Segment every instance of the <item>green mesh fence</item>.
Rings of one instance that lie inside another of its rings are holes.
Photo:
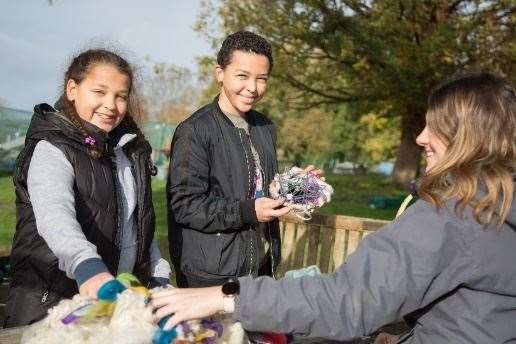
[[[0,107],[0,170],[9,171],[13,169],[15,163],[15,159],[23,147],[25,135],[31,119],[32,112],[4,107]],[[172,124],[156,122],[144,122],[141,126],[142,130],[149,141],[153,149],[153,158],[157,167],[165,167],[168,163],[168,153],[171,140],[176,126]]]
[[[144,122],[141,126],[143,132],[147,139],[150,143],[153,149],[153,157],[155,164],[159,167],[168,165],[170,145],[172,138],[174,132],[177,126],[172,124],[167,123],[155,122]]]
[[[5,107],[0,107],[0,170],[12,170],[14,166],[15,160],[18,154],[22,148],[24,143],[24,139],[30,120],[32,113],[28,111],[19,110]]]

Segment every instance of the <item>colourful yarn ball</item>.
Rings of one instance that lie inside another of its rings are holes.
[[[176,326],[169,330],[165,330],[163,329],[166,323],[170,318],[172,316],[168,316],[161,319],[158,324],[158,329],[155,333],[152,342],[152,344],[170,344],[177,336]]]
[[[126,288],[127,287],[118,280],[116,278],[105,283],[101,286],[97,292],[97,298],[100,300],[111,301],[115,301],[119,294],[123,292]]]

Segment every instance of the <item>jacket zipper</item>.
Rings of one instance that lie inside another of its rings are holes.
[[[250,259],[248,273],[250,276],[253,274],[254,266],[254,257],[255,253],[254,246],[254,242],[253,238],[255,234],[255,229],[253,225],[249,226],[250,230],[250,235],[249,237],[250,241],[249,245],[250,255]],[[244,147],[244,152],[246,160],[246,165],[248,172],[248,199],[252,199],[251,190],[252,181],[251,180],[251,172],[249,166],[249,159],[247,151],[245,148],[245,144],[242,135],[242,130],[238,129],[239,137],[243,147]],[[249,140],[250,142],[250,137]]]
[[[274,247],[273,240],[269,223],[267,223],[267,229],[270,242],[269,255],[270,253],[271,261],[271,273],[273,278],[276,279],[275,263],[274,259],[273,248]]]
[[[143,210],[144,204],[145,194],[143,190],[144,185],[146,185],[143,179],[145,176],[144,172],[146,167],[147,160],[143,163],[140,161],[143,153],[138,151],[130,154],[124,152],[128,158],[130,157],[131,168],[136,187],[137,203],[136,207],[137,211],[135,225],[136,225],[137,241],[137,247],[135,267],[133,267],[137,269],[141,264],[143,260],[144,249],[143,220]],[[136,169],[136,165],[140,166]],[[149,164],[149,168],[151,171],[151,167]],[[149,190],[145,190],[146,193]]]
[[[142,191],[144,183],[142,180],[142,171],[144,171],[146,166],[142,166],[140,161],[141,155],[139,154],[135,154],[133,160],[133,170],[135,171],[136,189],[137,189],[138,201],[137,208],[138,206],[137,221],[137,238],[138,242],[137,249],[137,259],[136,263],[141,264],[143,257],[143,210],[143,200],[145,196]],[[141,172],[136,175],[136,170],[134,166],[137,162],[140,166],[139,170]]]
[[[275,262],[275,258],[273,253],[273,249],[274,245],[271,231],[269,222],[266,223],[267,228],[267,232],[269,240],[270,245],[269,249],[269,253],[271,260],[271,273],[273,278],[276,279]],[[268,186],[270,182],[267,179],[263,169],[262,166],[259,166],[261,170],[263,181],[263,194],[265,197],[269,197]],[[250,142],[252,142],[251,138],[249,135]]]
[[[109,153],[109,159],[112,171],[112,176],[115,193],[114,191],[115,203],[116,207],[115,208],[116,230],[114,234],[114,244],[117,249],[115,262],[114,269],[118,270],[118,268],[120,257],[120,252],[121,250],[119,246],[120,244],[120,236],[121,232],[120,225],[120,206],[119,201],[120,197],[119,193],[120,191],[120,187],[118,181],[117,167],[115,162],[113,161],[113,157],[116,161],[116,156],[113,150],[110,148],[108,143],[106,143],[106,149]]]
[[[55,275],[45,284],[42,295],[40,302],[43,304],[47,302],[51,291],[53,286],[56,282],[58,278],[57,275]]]
[[[273,239],[269,221],[266,224],[270,247],[269,248],[269,253],[271,260],[271,270],[272,278],[276,279],[275,262],[275,258],[273,253],[274,247],[274,239]],[[264,187],[264,196],[266,197],[270,197],[268,189],[269,188],[264,185],[269,185],[270,181],[265,179],[267,178],[266,177],[262,169],[262,174],[264,181],[263,183]]]

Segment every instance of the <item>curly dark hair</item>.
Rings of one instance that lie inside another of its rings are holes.
[[[269,61],[269,73],[272,69],[273,65],[272,49],[268,41],[259,35],[248,31],[239,31],[230,35],[224,40],[220,49],[217,55],[217,64],[224,68],[231,63],[231,61],[233,52],[237,50],[239,51],[250,52],[267,57]]]

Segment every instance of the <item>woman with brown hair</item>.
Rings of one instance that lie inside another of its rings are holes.
[[[514,175],[516,168],[516,97],[514,88],[504,80],[487,72],[459,77],[437,88],[429,97],[426,127],[416,140],[424,148],[427,160],[427,169],[419,188],[420,199],[398,218],[381,230],[364,238],[359,247],[335,273],[312,277],[275,280],[265,277],[255,279],[244,277],[229,285],[202,289],[171,289],[155,294],[152,302],[157,318],[173,313],[168,325],[176,324],[181,320],[205,316],[222,311],[233,313],[233,319],[241,322],[246,330],[271,331],[342,340],[348,340],[369,334],[382,326],[411,314],[417,314],[414,329],[399,342],[410,343],[498,343],[514,341],[516,337],[516,207],[514,200]]]

